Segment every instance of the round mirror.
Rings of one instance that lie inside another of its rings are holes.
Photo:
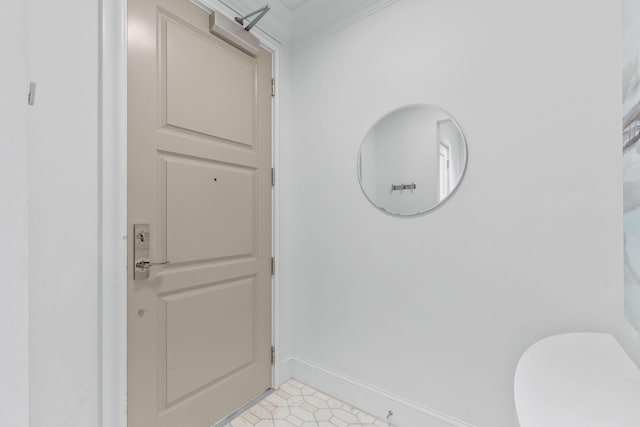
[[[461,182],[467,164],[467,147],[465,138],[459,126],[449,114],[434,106],[422,105],[413,105],[400,108],[388,114],[381,119],[369,130],[360,148],[358,170],[360,185],[365,195],[374,206],[390,214],[404,216],[418,215],[435,208],[451,196]]]

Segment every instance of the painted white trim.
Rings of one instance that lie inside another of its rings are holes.
[[[100,194],[99,221],[100,238],[99,277],[99,342],[99,376],[101,385],[100,396],[100,426],[105,427],[126,427],[127,375],[127,246],[125,238],[127,231],[127,158],[126,135],[127,131],[126,68],[127,55],[126,36],[126,0],[101,0],[100,5],[100,64],[99,95],[100,99],[99,136],[99,190]]]
[[[100,149],[99,168],[100,216],[100,270],[99,274],[100,294],[99,308],[100,328],[98,341],[101,390],[100,422],[102,427],[127,427],[127,278],[126,274],[127,256],[127,150],[127,77],[126,0],[102,0],[100,7],[100,115],[99,127]],[[253,32],[273,55],[274,76],[277,82],[282,82],[285,59],[283,47],[279,41],[256,26]],[[283,348],[284,338],[281,333],[283,309],[283,299],[277,267],[274,278],[273,325],[273,341],[277,348]],[[277,171],[281,162],[280,140],[282,115],[280,88],[278,83],[274,99],[273,120],[273,164]],[[277,173],[274,195],[274,256],[279,260],[280,249],[279,230],[279,203],[282,183]],[[217,0],[210,0],[205,6],[214,7],[217,11],[230,17],[234,16],[234,11]],[[281,374],[279,360],[277,356],[273,374],[274,387],[278,387],[282,381],[289,378]],[[196,2],[202,7],[204,2]]]
[[[393,425],[406,426],[437,427],[477,427],[472,424],[423,405],[393,393],[363,382],[306,359],[294,356],[287,362],[292,372],[292,377],[308,385],[375,416],[385,419],[390,409],[394,414],[391,419]]]
[[[293,357],[289,356],[280,361],[280,367],[279,371],[280,375],[279,379],[278,384],[281,385],[293,377]]]

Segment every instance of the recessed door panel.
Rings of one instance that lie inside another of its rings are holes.
[[[167,19],[166,24],[166,123],[171,126],[253,147],[255,142],[256,91],[257,65],[245,55],[227,46],[222,42],[209,36],[203,37],[201,33]]]
[[[166,165],[167,246],[167,258],[175,263],[254,255],[256,247],[256,235],[257,171],[251,168],[200,160],[169,158]]]
[[[256,279],[252,277],[220,284],[216,284],[163,297],[164,315],[160,317],[160,329],[166,328],[166,400],[168,404],[197,392],[202,389],[215,386],[220,380],[245,368],[255,362],[255,350],[258,333],[255,316],[256,294]],[[233,329],[229,328],[228,324],[234,324]]]

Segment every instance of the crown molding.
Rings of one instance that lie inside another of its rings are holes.
[[[305,46],[326,37],[363,19],[395,3],[400,0],[351,0],[347,1],[341,0],[315,0],[302,5],[294,11],[292,27],[292,46],[297,49]]]

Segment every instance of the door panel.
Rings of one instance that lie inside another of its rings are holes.
[[[168,404],[206,386],[212,386],[226,376],[247,368],[256,363],[255,350],[257,343],[257,328],[255,314],[257,277],[250,277],[174,293],[161,297],[162,305],[160,324],[166,326],[166,354],[167,372],[166,385],[167,395],[166,399]],[[210,326],[206,329],[201,327],[202,323]],[[234,325],[233,330],[228,327],[229,323]]]
[[[257,63],[238,50],[231,50],[210,36],[204,37],[198,31],[167,19],[161,21],[167,32],[160,40],[166,40],[166,45],[160,48],[165,51],[166,65],[165,79],[167,125],[254,147],[256,104],[256,94],[254,83],[256,81]],[[224,102],[211,102],[219,99],[224,99]]]
[[[255,59],[208,33],[208,15],[188,0],[128,0],[128,218],[130,231],[137,222],[151,225],[148,240],[151,262],[169,260],[168,264],[151,267],[149,279],[133,280],[135,235],[129,237],[128,322],[128,418],[130,427],[207,427],[271,387],[271,55],[263,49]]]
[[[255,256],[257,248],[256,223],[257,201],[257,169],[202,160],[173,158],[167,160],[166,178],[167,234],[167,258],[176,263],[216,259],[226,257]],[[211,242],[226,242],[217,245]]]

